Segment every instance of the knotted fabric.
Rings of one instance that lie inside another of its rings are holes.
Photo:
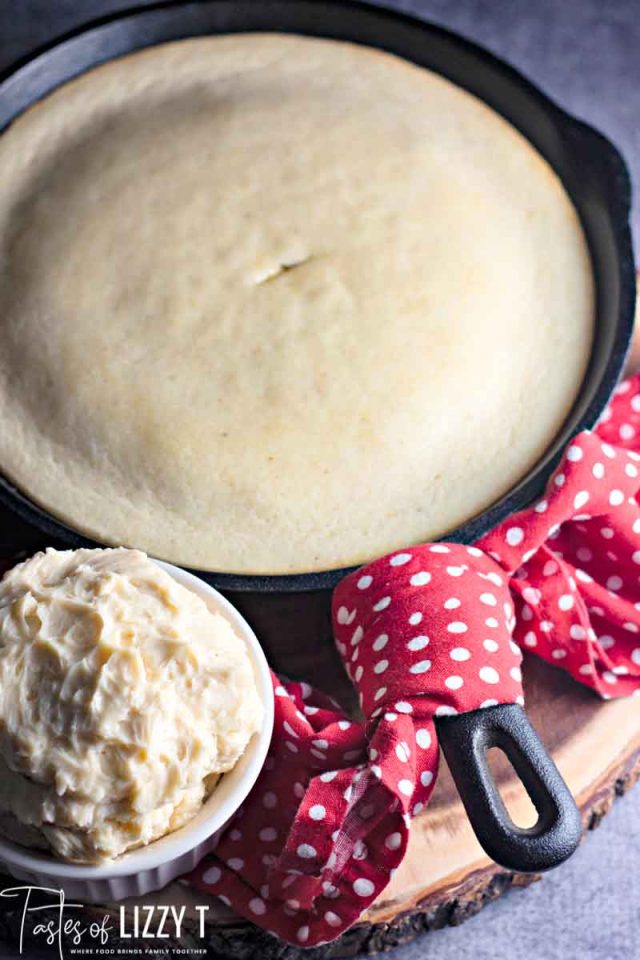
[[[189,877],[191,884],[218,896],[235,911],[291,943],[309,946],[333,939],[348,928],[381,893],[406,852],[410,819],[426,806],[434,787],[439,762],[435,717],[506,703],[523,702],[520,671],[521,649],[528,649],[606,697],[631,695],[640,689],[640,456],[640,377],[621,384],[596,431],[579,434],[568,446],[541,499],[497,526],[474,546],[445,543],[409,547],[379,559],[345,578],[333,593],[333,622],[336,645],[359,697],[365,723],[351,722],[333,702],[304,683],[282,683],[274,676],[276,707],[274,734],[265,768],[238,816],[226,830],[214,855],[206,859]]]

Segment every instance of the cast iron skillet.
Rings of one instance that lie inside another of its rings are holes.
[[[595,424],[622,370],[632,331],[635,291],[635,274],[629,226],[630,184],[625,162],[610,142],[594,130],[566,114],[511,67],[475,45],[443,29],[399,13],[347,0],[208,0],[177,0],[106,18],[58,42],[27,60],[0,82],[0,131],[32,104],[69,79],[104,61],[159,43],[204,34],[264,30],[291,32],[343,39],[385,49],[438,72],[484,100],[522,132],[555,169],[576,206],[589,243],[597,290],[597,326],[591,361],[578,399],[564,426],[545,455],[514,489],[476,517],[447,534],[446,539],[470,544],[511,513],[524,507],[540,494],[570,436]],[[351,568],[289,575],[244,575],[193,571],[220,589],[260,591],[314,590],[333,587]],[[40,508],[0,475],[0,501],[45,533],[73,547],[97,544]]]
[[[617,150],[598,132],[566,114],[513,69],[475,45],[447,31],[402,14],[354,2],[334,0],[177,0],[110,17],[66,38],[24,62],[0,82],[0,130],[32,104],[69,79],[102,62],[162,42],[211,33],[268,30],[333,37],[385,49],[438,72],[485,101],[520,130],[555,169],[576,206],[588,240],[597,289],[597,327],[591,360],[579,397],[560,434],[534,469],[510,492],[490,508],[447,535],[447,539],[471,543],[512,512],[521,509],[540,494],[566,442],[574,434],[595,424],[622,370],[632,331],[636,280],[629,228],[630,186],[628,172]],[[437,719],[438,736],[476,835],[489,855],[510,870],[539,872],[567,859],[580,840],[581,817],[569,791],[519,705],[512,704]],[[538,822],[530,829],[518,828],[508,815],[487,762],[487,750],[494,745],[505,751],[538,810]],[[194,571],[222,589],[267,591],[306,590],[333,587],[349,569],[285,576],[250,576]],[[45,533],[72,546],[96,545],[36,505],[0,476],[0,501]]]

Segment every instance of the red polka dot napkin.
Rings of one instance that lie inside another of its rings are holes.
[[[620,385],[596,432],[582,432],[570,443],[541,500],[500,524],[473,547],[444,543],[405,548],[371,563],[345,578],[335,590],[333,601],[334,640],[358,694],[366,723],[350,722],[334,703],[305,684],[274,681],[276,700],[275,730],[265,769],[236,819],[225,831],[214,856],[208,858],[189,877],[191,884],[218,896],[234,910],[291,943],[306,947],[330,940],[346,930],[381,893],[406,852],[410,819],[428,804],[438,771],[437,716],[523,701],[520,671],[521,648],[529,649],[606,697],[630,695],[640,690],[640,456],[640,376]]]

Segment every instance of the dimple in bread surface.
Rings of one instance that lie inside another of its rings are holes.
[[[576,212],[553,170],[516,130],[479,100],[435,74],[379,52],[335,41],[253,34],[180,41],[114,61],[68,83],[16,121],[0,140],[0,244],[4,267],[0,279],[0,467],[12,481],[54,515],[104,542],[133,545],[185,566],[241,573],[290,573],[353,565],[398,546],[438,536],[485,508],[516,483],[545,451],[573,405],[589,359],[594,318],[593,282],[588,253]]]

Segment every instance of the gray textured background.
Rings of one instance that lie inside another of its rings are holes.
[[[567,109],[601,129],[623,150],[635,184],[640,183],[640,0],[492,0],[387,0],[387,5],[415,13],[463,33],[513,63]],[[633,960],[640,957],[640,816],[640,787],[618,803],[601,828],[590,837],[570,862],[527,890],[513,892],[461,927],[433,933],[392,953],[393,960],[522,960]],[[0,0],[0,70],[32,49],[93,17],[135,5],[133,0]],[[634,221],[635,245],[640,248],[640,207],[636,198]]]

